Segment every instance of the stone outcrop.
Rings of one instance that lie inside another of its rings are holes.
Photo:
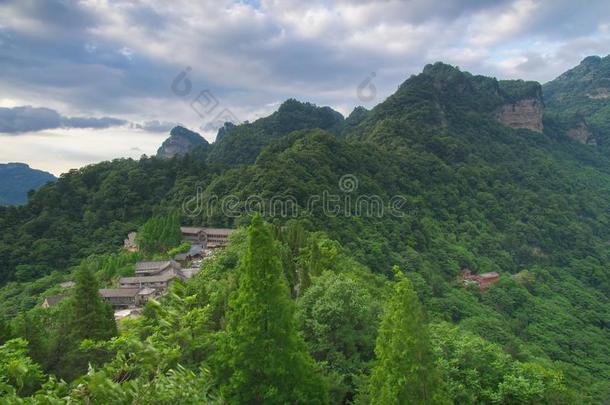
[[[570,138],[583,144],[592,145],[597,145],[596,141],[585,122],[581,122],[577,127],[572,128],[567,131],[567,136]]]
[[[598,88],[593,91],[589,93],[586,94],[590,99],[601,100],[610,98],[610,90],[607,88]]]
[[[165,140],[157,152],[157,156],[166,158],[170,158],[177,155],[183,155],[198,146],[205,145],[210,145],[207,141],[197,133],[180,126],[175,126],[170,133],[170,137]]]
[[[497,121],[512,128],[521,129],[527,129],[532,131],[541,133],[543,129],[542,115],[543,117],[544,104],[541,97],[533,97],[529,98],[526,98],[502,105],[498,110],[495,115]]]

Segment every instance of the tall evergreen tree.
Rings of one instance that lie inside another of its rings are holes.
[[[249,230],[248,246],[239,271],[239,288],[230,300],[227,325],[224,337],[221,341],[218,359],[220,365],[221,391],[231,404],[322,404],[327,402],[327,393],[321,377],[314,371],[314,362],[306,351],[304,343],[295,330],[293,318],[294,308],[270,231],[260,217],[256,215]]]
[[[311,255],[310,260],[309,271],[310,275],[316,276],[320,275],[322,271],[321,266],[321,255],[318,244],[317,240],[315,238],[311,238]]]
[[[81,352],[80,347],[81,342],[86,339],[97,340],[106,340],[117,335],[117,329],[112,309],[109,305],[103,302],[99,294],[98,282],[91,268],[94,264],[91,260],[87,260],[76,269],[74,294],[66,304],[65,311],[60,315],[58,332],[52,343],[50,354],[52,358],[51,368],[57,375],[65,379],[70,380],[86,372],[88,363],[100,364],[107,360],[109,353],[99,352]]]
[[[71,322],[71,333],[76,339],[80,341],[84,339],[103,340],[109,339],[117,334],[117,329],[112,310],[109,305],[103,302],[99,294],[99,287],[98,282],[91,268],[85,263],[77,269],[75,276],[74,298],[71,310],[72,317]]]
[[[142,252],[149,255],[157,253],[162,253],[180,244],[182,237],[180,227],[180,217],[178,212],[172,212],[165,216],[156,216],[151,218],[144,224],[137,237],[138,244]]]
[[[395,272],[398,279],[394,287],[395,291],[387,304],[380,328],[375,349],[376,358],[376,364],[371,373],[368,390],[371,404],[379,405],[420,404],[436,404],[445,402],[440,389],[440,382],[435,366],[426,324],[424,314],[416,294],[409,279],[404,276],[395,266]]]

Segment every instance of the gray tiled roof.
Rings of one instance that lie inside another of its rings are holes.
[[[127,277],[123,277],[119,279],[119,284],[130,283],[144,283],[159,282],[168,281],[176,276],[169,274],[154,276],[143,276]]]
[[[115,288],[113,289],[100,289],[99,292],[100,295],[105,298],[116,297],[135,297],[141,289],[137,288]]]

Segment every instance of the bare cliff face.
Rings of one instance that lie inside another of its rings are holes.
[[[521,128],[530,130],[536,132],[542,133],[543,129],[543,124],[542,119],[544,108],[544,104],[541,96],[526,98],[502,105],[497,111],[495,117],[497,121],[512,128]]]

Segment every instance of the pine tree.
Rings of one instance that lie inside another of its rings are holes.
[[[230,300],[225,338],[221,340],[218,360],[221,371],[221,391],[230,403],[269,404],[321,404],[327,402],[327,394],[322,379],[314,372],[314,362],[306,351],[304,343],[295,330],[293,319],[294,308],[270,231],[256,215],[249,230],[248,248],[239,270],[239,288]]]
[[[311,249],[310,266],[309,271],[310,275],[316,276],[320,275],[322,271],[321,266],[321,255],[317,241],[314,237],[311,240]]]
[[[70,380],[86,372],[88,364],[98,365],[108,360],[108,353],[100,352],[84,352],[80,350],[80,343],[86,339],[97,340],[107,340],[117,335],[117,329],[112,308],[101,300],[99,293],[97,280],[91,268],[96,263],[92,260],[87,260],[76,269],[74,294],[65,305],[65,312],[60,314],[58,333],[54,336],[49,354],[51,358],[51,368],[54,373],[66,380]]]
[[[149,255],[157,253],[162,253],[180,244],[182,237],[180,226],[180,218],[178,212],[174,212],[164,216],[156,216],[151,218],[144,224],[137,237],[138,244],[142,252]]]
[[[380,328],[375,349],[376,359],[376,364],[371,373],[368,390],[371,404],[379,405],[418,404],[434,404],[445,403],[440,388],[440,381],[436,372],[424,314],[410,280],[395,268],[397,279],[394,295],[387,304]]]
[[[72,303],[71,313],[72,317],[71,321],[72,327],[70,328],[72,336],[79,341],[84,339],[101,340],[109,339],[117,334],[117,329],[112,310],[107,304],[103,302],[99,294],[99,287],[98,282],[92,270],[87,263],[83,263],[77,270],[75,276],[74,299]]]

